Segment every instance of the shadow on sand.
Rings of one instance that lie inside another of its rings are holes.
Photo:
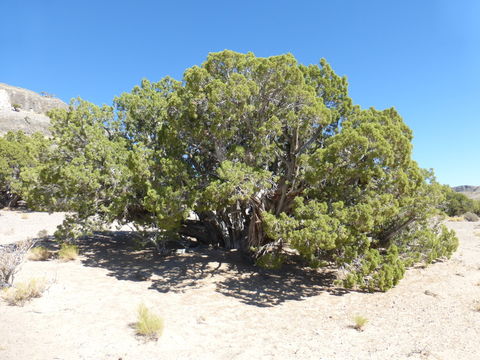
[[[136,251],[136,244],[131,232],[99,232],[79,242],[80,253],[85,257],[81,261],[85,266],[100,267],[109,270],[109,275],[121,280],[136,281],[151,280],[150,288],[163,293],[172,292],[181,292],[200,287],[205,279],[215,276],[216,291],[226,296],[235,298],[246,304],[263,307],[275,306],[289,300],[300,300],[326,292],[336,295],[343,295],[346,291],[332,286],[335,275],[333,270],[316,271],[309,269],[301,269],[292,265],[287,265],[277,271],[261,269],[250,264],[237,252],[204,248],[200,247],[184,254],[163,257],[158,255],[153,247]]]

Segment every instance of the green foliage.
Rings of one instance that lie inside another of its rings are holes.
[[[263,255],[262,255],[257,258],[256,264],[259,266],[263,268],[270,269],[279,269],[282,265],[283,264],[285,259],[283,255],[281,254],[267,253]]]
[[[357,315],[353,317],[354,323],[353,328],[359,331],[363,331],[364,326],[368,323],[368,319],[367,318],[360,315]]]
[[[99,107],[79,99],[72,102],[68,110],[56,110],[51,113],[54,151],[49,159],[21,176],[30,185],[24,193],[29,201],[50,210],[67,210],[73,212],[55,234],[66,242],[113,222],[133,224],[161,249],[160,243],[165,236],[190,236],[202,243],[252,252],[259,265],[276,268],[287,255],[285,249],[297,251],[312,267],[333,263],[345,271],[345,286],[385,290],[397,284],[407,266],[419,261],[430,262],[438,258],[447,257],[457,248],[455,235],[440,226],[439,210],[446,196],[430,172],[422,169],[411,159],[412,133],[395,109],[361,109],[349,99],[347,78],[337,76],[324,59],[317,65],[303,66],[290,54],[265,58],[228,51],[210,54],[203,64],[186,70],[182,82],[167,78],[155,83],[143,80],[140,86],[114,100],[114,107]]]
[[[397,249],[394,244],[384,255],[380,254],[378,250],[374,249],[368,250],[359,261],[358,263],[349,265],[350,269],[349,273],[343,281],[345,287],[350,288],[356,285],[363,289],[373,291],[377,289],[381,291],[385,291],[396,285],[403,276],[405,271],[405,263],[399,258]]]
[[[445,202],[443,206],[444,211],[450,216],[459,216],[464,214],[468,212],[473,213],[480,215],[480,201],[471,199],[465,195],[461,193],[455,191],[450,187],[445,185],[443,188],[443,191],[445,195]]]
[[[16,112],[20,111],[21,107],[21,105],[19,104],[12,104],[12,109],[13,107],[14,111],[18,111]]]
[[[49,150],[49,142],[39,132],[29,137],[20,131],[16,132],[9,132],[0,138],[0,207],[7,206],[14,206],[20,198],[20,194],[28,188],[30,184],[23,181],[23,173],[35,168],[48,158]]]

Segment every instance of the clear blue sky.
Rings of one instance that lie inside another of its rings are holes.
[[[207,53],[227,49],[243,52],[252,51],[258,56],[268,56],[290,52],[305,64],[316,63],[324,56],[337,73],[348,76],[352,100],[363,107],[373,106],[379,109],[395,106],[414,133],[414,157],[424,168],[434,168],[439,181],[453,185],[467,184],[480,185],[480,1],[472,0],[447,1],[443,0],[301,1],[224,1],[86,0],[78,1],[20,0],[0,2],[0,82],[54,94],[65,101],[77,96],[99,104],[110,104],[114,96],[129,90],[143,78],[157,81],[166,75],[180,79],[185,68],[204,62]]]

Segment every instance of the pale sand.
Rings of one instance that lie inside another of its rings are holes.
[[[425,269],[410,269],[399,285],[386,293],[343,292],[331,287],[329,275],[285,270],[280,273],[259,272],[243,263],[234,252],[207,250],[164,258],[157,257],[150,251],[134,252],[128,239],[123,237],[86,241],[81,246],[83,254],[77,261],[65,263],[54,260],[43,262],[27,261],[17,277],[17,281],[43,276],[52,283],[45,294],[22,307],[10,306],[0,300],[0,360],[66,359],[123,359],[436,359],[480,359],[480,313],[473,310],[475,301],[480,299],[480,252],[479,223],[448,223],[460,236],[460,248],[449,261],[436,263]],[[21,213],[0,210],[0,243],[20,240],[26,237],[34,237],[42,229],[52,232],[64,215],[58,214],[29,213],[23,220]],[[137,305],[143,302],[165,318],[164,335],[156,342],[145,342],[135,336],[130,324],[135,321]],[[362,332],[351,329],[353,315],[366,316],[369,321]],[[153,278],[141,282],[135,277],[138,272],[152,272]]]

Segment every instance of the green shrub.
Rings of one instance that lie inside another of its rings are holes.
[[[394,244],[385,254],[381,254],[378,250],[374,249],[369,250],[358,264],[357,266],[350,266],[348,274],[342,282],[346,288],[358,287],[365,290],[372,291],[376,290],[385,291],[398,284],[399,280],[403,277],[405,270],[405,262],[399,258],[397,248]]]
[[[359,331],[363,331],[364,326],[368,323],[368,319],[367,318],[360,315],[357,315],[353,317],[354,323],[353,328]]]
[[[278,269],[281,267],[284,262],[285,258],[280,254],[270,253],[266,253],[258,258],[256,262],[256,265],[266,269]]]
[[[58,254],[59,259],[65,261],[69,261],[77,259],[78,255],[79,255],[78,248],[76,245],[67,243],[63,243],[60,247]]]
[[[480,214],[480,201],[469,198],[465,194],[455,191],[446,184],[443,188],[445,199],[443,206],[444,211],[450,216],[459,216],[465,213],[469,212],[473,213]]]
[[[38,183],[37,174],[38,166],[46,161],[50,154],[51,150],[48,146],[49,142],[42,134],[38,133],[28,136],[21,131],[16,132],[9,132],[3,136],[0,136],[0,208],[5,206],[14,207],[23,196],[23,192],[30,188]],[[27,179],[26,174],[36,168],[33,175]]]
[[[15,109],[13,110],[17,112],[20,111],[20,110],[22,106],[19,104],[12,104],[12,108]]]
[[[142,336],[146,337],[148,339],[156,339],[163,334],[164,323],[163,319],[155,314],[143,304],[138,306],[137,315],[137,321],[135,325],[136,334]]]

